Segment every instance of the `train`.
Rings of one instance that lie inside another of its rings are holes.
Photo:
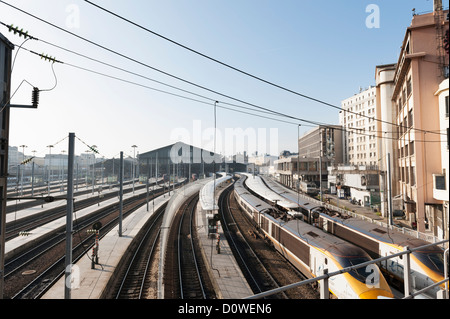
[[[324,208],[316,211],[313,215],[313,224],[317,227],[346,240],[356,243],[362,248],[366,250],[373,258],[378,258],[398,253],[404,251],[408,248],[416,248],[430,244],[425,241],[394,230],[390,230],[369,222],[346,215],[342,215],[336,212]],[[421,290],[444,279],[444,251],[441,247],[435,246],[431,246],[411,253],[410,264],[411,288],[413,292]],[[397,283],[396,286],[400,288],[403,286],[404,278],[404,255],[387,260],[380,263],[383,272],[390,277],[391,282]],[[438,292],[441,288],[437,286],[417,296],[416,298],[436,298]],[[440,286],[444,289],[444,283]]]
[[[321,205],[312,205],[308,199],[298,198],[294,192],[264,177],[265,184],[274,191],[292,202],[296,202],[310,224],[320,229],[357,245],[366,251],[373,258],[383,257],[401,252],[407,248],[415,248],[428,245],[428,242],[397,231],[383,228],[373,223],[328,209]],[[421,250],[412,252],[410,261],[411,273],[411,288],[414,293],[444,279],[444,249],[437,246],[432,246]],[[383,272],[395,286],[401,289],[404,284],[404,276],[403,269],[404,257],[400,256],[379,263]],[[437,292],[445,286],[443,284],[419,295],[415,298],[436,298]]]
[[[341,239],[327,233],[309,224],[280,211],[273,205],[254,195],[246,188],[245,183],[247,176],[241,174],[234,186],[234,197],[239,205],[256,227],[273,245],[278,251],[308,278],[312,278],[322,275],[325,268],[329,273],[372,260],[370,256],[362,249]],[[360,299],[393,298],[392,292],[378,266],[373,264],[369,266],[361,268],[329,278],[329,291],[339,299]]]

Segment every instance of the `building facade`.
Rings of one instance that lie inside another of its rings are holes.
[[[359,93],[341,102],[341,106],[342,110],[339,115],[340,125],[344,128],[343,137],[343,150],[344,162],[350,165],[365,165],[372,166],[377,165],[378,160],[376,132],[376,123],[375,118],[378,118],[376,103],[376,87],[370,87],[365,90],[360,89]]]
[[[339,164],[343,162],[342,141],[342,128],[338,125],[332,126],[319,126],[306,133],[301,137],[299,137],[298,146],[299,155],[282,157],[274,163],[276,175],[281,183],[293,188],[297,188],[300,182],[314,182],[318,188],[322,179],[322,186],[326,188],[328,172],[327,168],[334,164]]]
[[[378,65],[375,69],[376,91],[376,101],[378,120],[376,123],[377,130],[378,152],[378,163],[380,174],[380,211],[383,217],[387,217],[391,209],[394,215],[394,208],[397,208],[403,212],[403,205],[394,205],[393,196],[398,193],[398,166],[395,161],[397,158],[397,149],[396,145],[398,138],[396,122],[397,111],[394,103],[392,97],[394,90],[394,80],[396,64]]]
[[[445,32],[448,28],[448,10],[442,10],[442,2],[435,1],[435,9],[432,13],[414,16],[411,25],[406,31],[394,76],[394,86],[392,98],[396,114],[394,121],[396,128],[398,139],[394,146],[397,150],[397,156],[394,160],[398,170],[397,188],[398,195],[403,201],[403,205],[407,215],[417,226],[419,231],[436,233],[438,216],[443,216],[443,201],[435,198],[433,194],[433,176],[442,174],[443,168],[441,153],[441,138],[446,138],[446,132],[441,131],[439,108],[439,98],[436,94],[442,82],[448,75],[448,55],[443,48],[443,39]]]
[[[445,79],[440,85],[439,88],[435,94],[439,100],[439,110],[440,132],[446,132],[448,135],[441,135],[441,141],[440,145],[441,151],[441,157],[442,169],[439,174],[433,174],[433,196],[436,200],[443,201],[442,210],[437,211],[435,222],[436,234],[439,238],[449,239],[449,79]]]

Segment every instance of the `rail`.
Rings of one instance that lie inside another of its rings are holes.
[[[438,299],[449,299],[448,285],[449,279],[448,269],[447,265],[448,261],[448,247],[444,253],[444,280],[433,284],[419,291],[411,292],[410,263],[410,254],[415,251],[432,246],[444,244],[449,242],[449,240],[444,240],[442,241],[410,249],[407,246],[404,251],[391,255],[383,257],[339,270],[328,274],[328,269],[324,269],[324,274],[320,276],[274,289],[250,296],[243,299],[260,299],[289,289],[316,282],[321,281],[320,287],[321,287],[320,291],[321,299],[328,299],[329,297],[328,284],[329,278],[357,269],[381,262],[398,256],[407,255],[405,260],[404,269],[404,279],[405,297],[401,299],[408,299],[413,298],[418,295],[441,284],[445,283],[445,290],[441,293],[436,294]],[[370,285],[374,284],[366,283]]]

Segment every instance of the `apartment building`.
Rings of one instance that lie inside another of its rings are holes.
[[[362,89],[356,94],[351,97],[346,99],[341,102],[342,111],[340,111],[339,116],[340,125],[344,128],[343,141],[344,161],[350,165],[362,165],[373,166],[377,165],[378,159],[377,151],[376,124],[375,118],[378,118],[376,103],[376,87],[371,86],[367,89]]]
[[[434,177],[442,174],[444,165],[441,155],[441,139],[448,134],[441,126],[439,107],[439,88],[441,84],[448,76],[448,53],[445,52],[443,43],[445,33],[448,28],[448,10],[442,10],[442,2],[434,0],[434,9],[432,13],[413,16],[411,24],[406,31],[394,76],[394,82],[392,100],[396,115],[394,120],[396,128],[398,139],[394,146],[397,150],[397,158],[393,158],[398,169],[397,184],[397,195],[402,198],[406,214],[417,223],[418,231],[438,233],[438,228],[444,229],[443,220],[443,201],[434,197],[433,185],[437,185]],[[448,187],[446,192],[448,200]]]

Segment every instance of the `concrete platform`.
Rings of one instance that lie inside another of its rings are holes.
[[[65,216],[32,230],[28,236],[19,236],[10,240],[5,243],[5,259],[7,259],[14,255],[19,253],[28,247],[32,246],[37,241],[46,238],[59,231],[65,231],[66,218]],[[119,199],[116,197],[100,202],[100,206],[96,205],[90,206],[84,209],[74,212],[74,221],[77,219],[81,219],[86,216],[93,213],[102,207],[118,203]],[[66,200],[50,203],[43,208],[39,207],[34,207],[21,211],[20,217],[28,216],[32,214],[41,213],[57,206],[66,205]],[[130,192],[122,196],[124,200],[134,195]],[[135,195],[146,192],[145,188],[135,192]],[[14,222],[9,218],[13,217],[8,214],[6,219],[10,222]],[[82,195],[84,199],[86,195]]]
[[[204,258],[209,266],[208,270],[219,299],[241,299],[253,295],[253,293],[235,259],[231,249],[224,235],[222,227],[219,221],[218,234],[220,237],[220,254],[216,250],[217,240],[217,236],[208,236],[208,227],[206,215],[206,211],[202,210],[200,201],[197,206],[196,219],[198,235],[203,252]],[[226,185],[216,188],[216,201],[227,186],[232,188],[232,184]]]
[[[111,231],[99,241],[99,261],[100,265],[95,265],[95,269],[91,269],[91,254],[83,256],[76,264],[74,275],[73,287],[71,290],[71,299],[100,299],[108,287],[109,282],[122,257],[135,237],[147,221],[153,214],[153,204],[150,203],[149,213],[145,205],[122,221],[123,231],[122,237],[119,237],[118,230],[119,225]],[[64,299],[65,282],[65,278],[63,275],[41,299]],[[172,197],[166,196],[161,196],[155,199],[155,211]]]
[[[76,263],[75,271],[77,271],[71,292],[71,299],[100,299],[108,287],[109,282],[123,255],[138,232],[152,214],[152,205],[150,205],[150,212],[146,211],[145,205],[123,221],[123,237],[118,237],[118,226],[99,241],[99,261],[101,265],[96,265],[95,269],[91,269],[91,255],[86,255]],[[219,225],[218,232],[220,236],[220,254],[217,253],[216,246],[217,241],[216,237],[208,237],[206,215],[202,210],[199,202],[197,213],[197,227],[205,260],[208,261],[210,274],[220,299],[239,299],[253,295],[251,290],[236,261],[225,237],[221,226]],[[41,299],[64,299],[65,278],[61,277]],[[178,202],[172,191],[172,196],[160,197],[155,200],[155,210],[165,202]],[[219,187],[216,196],[218,197],[225,187]],[[186,197],[186,189],[181,189],[179,193]],[[200,189],[197,185],[192,191],[197,191]],[[173,206],[171,210],[176,210]]]

